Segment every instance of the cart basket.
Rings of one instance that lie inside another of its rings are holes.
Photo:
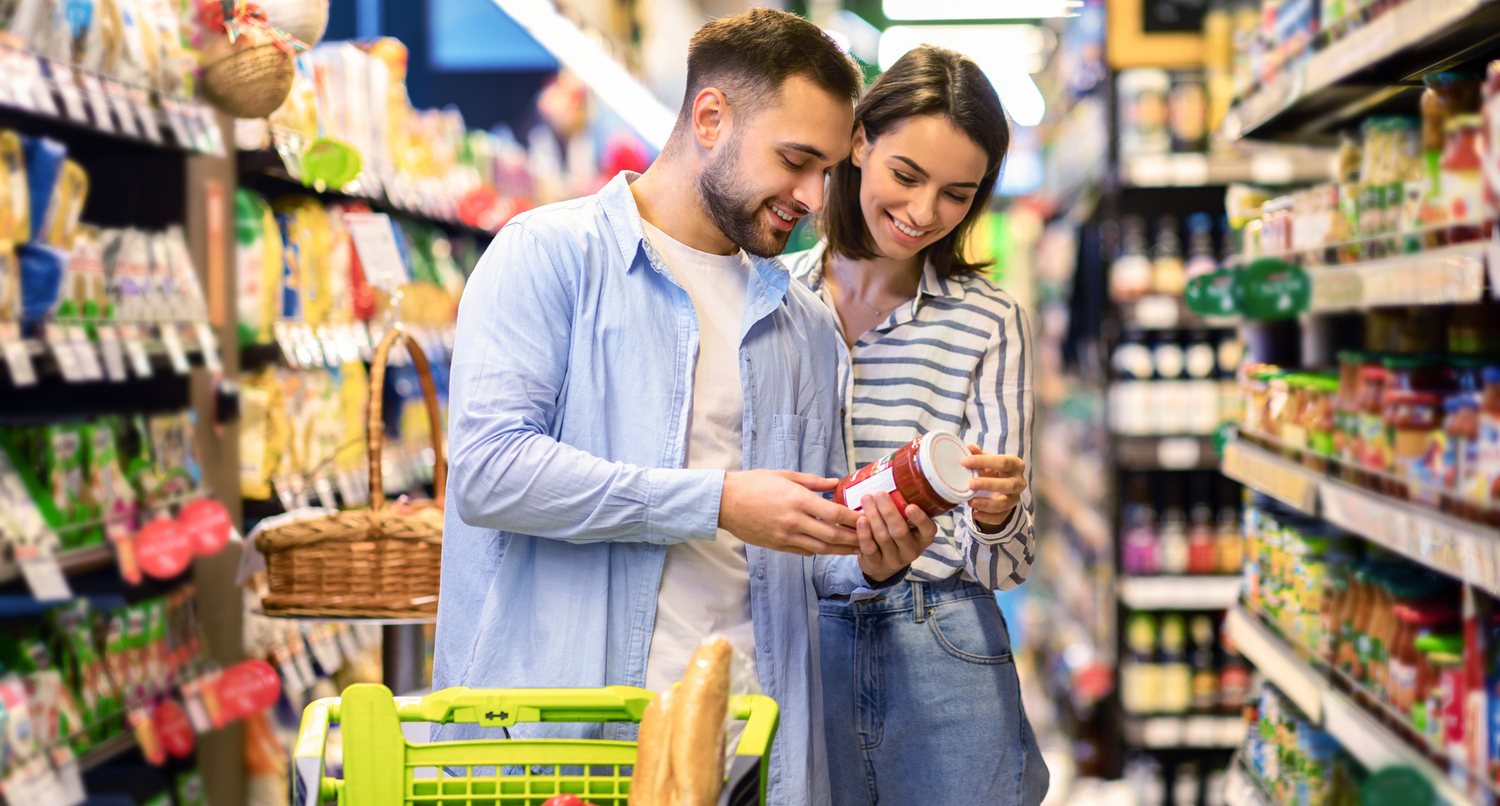
[[[421,697],[394,697],[384,685],[358,684],[345,689],[342,697],[316,700],[305,709],[293,758],[292,806],[317,806],[335,800],[339,806],[539,806],[554,795],[571,793],[598,806],[626,806],[636,749],[636,742],[574,739],[499,739],[411,744],[404,739],[399,722],[471,723],[490,728],[510,727],[520,722],[638,722],[654,693],[638,688],[484,690],[452,687]],[[764,803],[772,740],[780,717],[777,703],[767,696],[750,695],[730,697],[730,718],[747,720],[718,806],[753,806]],[[324,778],[323,758],[329,724],[341,724],[344,779]]]

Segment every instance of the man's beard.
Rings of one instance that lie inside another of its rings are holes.
[[[750,254],[767,258],[781,255],[792,233],[774,230],[761,220],[760,213],[766,202],[753,200],[753,191],[745,188],[745,178],[739,170],[740,143],[737,135],[732,137],[724,153],[707,165],[698,176],[697,189],[701,204],[715,224],[730,241]]]

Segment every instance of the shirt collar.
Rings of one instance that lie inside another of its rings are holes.
[[[652,264],[649,242],[645,239],[641,216],[629,185],[642,175],[632,171],[621,171],[598,192],[597,196],[615,237],[628,274],[642,263]],[[779,258],[763,258],[753,255],[748,256],[760,282],[747,289],[747,296],[752,301],[747,312],[754,316],[746,321],[746,327],[779,305],[785,295],[791,276]]]

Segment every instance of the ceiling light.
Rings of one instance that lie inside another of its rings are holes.
[[[883,12],[886,18],[892,21],[1034,19],[1074,16],[1078,14],[1083,4],[1082,0],[883,0]]]
[[[572,72],[597,96],[598,100],[608,106],[650,146],[658,151],[664,147],[675,124],[676,114],[653,95],[620,64],[611,57],[591,38],[565,17],[548,0],[493,0],[497,5]]]
[[[1048,33],[1038,26],[1025,24],[1003,25],[946,25],[896,26],[888,29],[882,34],[879,44],[878,62],[881,70],[887,70],[903,55],[919,45],[927,44],[948,48],[969,56],[987,70],[1001,64],[1018,66],[1029,73],[1038,72],[1045,66],[1046,52],[1049,48]]]

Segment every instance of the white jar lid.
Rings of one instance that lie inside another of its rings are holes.
[[[968,487],[969,481],[978,476],[977,471],[963,466],[962,461],[969,453],[964,443],[956,436],[946,431],[934,430],[923,436],[918,449],[918,459],[925,477],[936,492],[948,502],[957,504],[968,501],[975,495]]]

